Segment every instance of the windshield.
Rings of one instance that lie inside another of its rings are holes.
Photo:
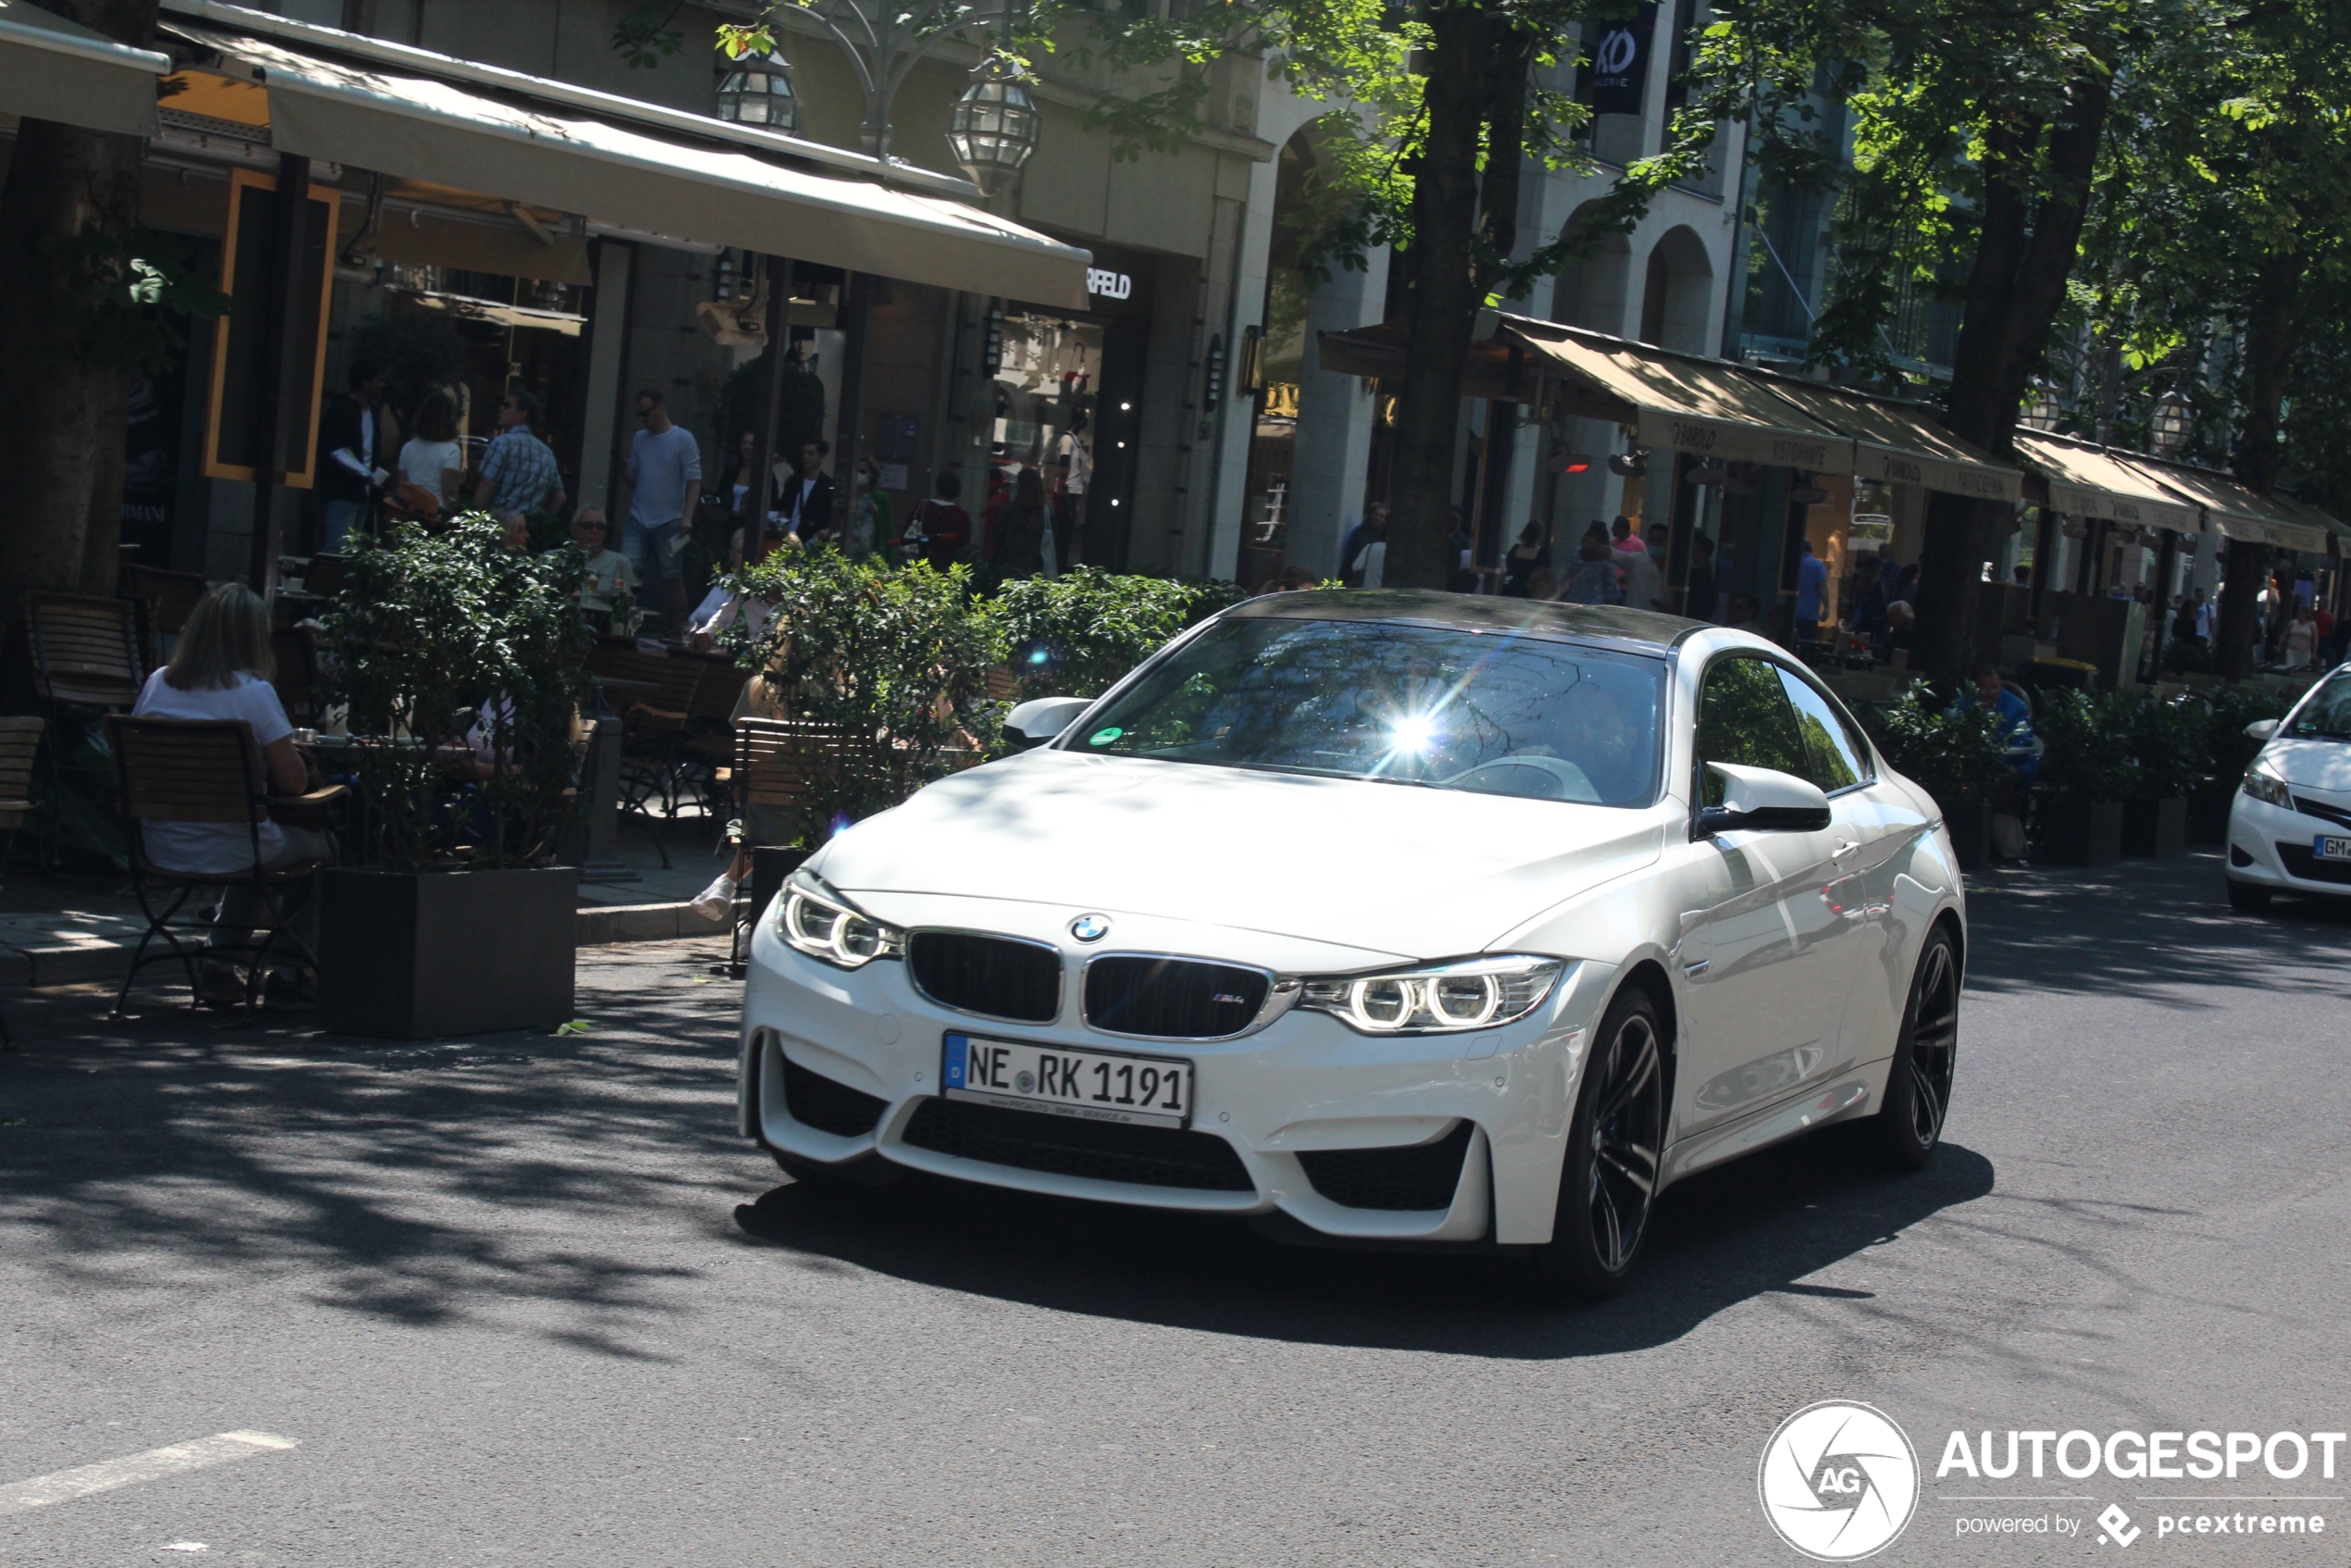
[[[2284,732],[2293,738],[2351,740],[2351,677],[2339,672],[2321,684],[2294,716]]]
[[[1267,617],[1221,621],[1182,648],[1064,742],[1073,750],[1615,806],[1646,805],[1653,799],[1658,777],[1665,661],[1526,637],[1386,622]]]

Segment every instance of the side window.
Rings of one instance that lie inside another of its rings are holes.
[[[1700,699],[1696,740],[1700,805],[1723,804],[1723,781],[1704,765],[1717,763],[1762,767],[1810,778],[1809,756],[1796,715],[1773,665],[1761,659],[1735,657],[1720,660],[1708,669]]]
[[[1794,709],[1797,722],[1804,739],[1809,765],[1797,772],[1831,794],[1868,781],[1867,748],[1849,730],[1843,718],[1825,697],[1802,678],[1782,667],[1777,672]]]

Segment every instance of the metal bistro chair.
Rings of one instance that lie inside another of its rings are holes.
[[[736,723],[734,757],[726,778],[737,812],[744,820],[747,847],[760,847],[750,827],[753,808],[788,813],[801,824],[801,837],[813,842],[820,836],[815,816],[829,793],[827,786],[840,764],[844,737],[836,727],[748,717]],[[730,951],[730,965],[743,963],[750,922],[759,916],[755,900],[747,918],[738,920]]]
[[[21,828],[24,816],[31,810],[30,790],[31,776],[46,721],[39,716],[23,717],[0,717],[0,885],[5,885],[6,872],[17,831]],[[0,1013],[0,1050],[15,1049],[4,1013]]]
[[[309,878],[325,861],[303,861],[274,870],[262,870],[260,824],[272,819],[323,828],[329,808],[347,797],[345,786],[332,785],[300,797],[272,802],[267,793],[265,765],[250,727],[242,720],[178,720],[112,716],[106,721],[127,832],[132,884],[147,925],[118,995],[114,1015],[119,1016],[139,970],[148,964],[177,958],[185,968],[194,1005],[199,958],[237,959],[250,964],[246,1006],[255,1005],[268,960],[281,946],[291,948],[302,965],[315,969],[315,959],[291,929]],[[253,863],[243,870],[222,873],[188,872],[155,865],[146,854],[143,827],[149,823],[243,824],[251,836]],[[170,923],[198,889],[225,890],[247,885],[258,894],[264,917],[252,942],[218,949],[183,940]],[[149,954],[148,948],[159,937],[169,951]]]
[[[671,655],[702,661],[704,666],[687,713],[687,734],[680,747],[681,782],[691,789],[715,818],[719,816],[729,797],[720,778],[734,751],[734,710],[751,674],[725,654],[687,653]]]
[[[711,662],[696,657],[602,646],[591,653],[590,674],[614,683],[609,688],[623,722],[620,813],[638,815],[647,823],[665,870],[672,865],[665,847],[665,820],[675,816],[696,690]],[[664,809],[658,816],[652,808],[656,801]]]

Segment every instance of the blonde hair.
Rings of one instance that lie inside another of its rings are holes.
[[[243,583],[231,581],[217,584],[205,594],[189,616],[164,673],[166,683],[178,691],[221,690],[232,687],[240,674],[267,681],[274,677],[271,616],[267,604]]]

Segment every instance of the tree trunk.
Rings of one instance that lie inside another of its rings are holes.
[[[1390,587],[1444,588],[1447,580],[1446,539],[1462,383],[1481,297],[1475,272],[1479,208],[1479,160],[1497,49],[1511,31],[1496,13],[1458,1],[1430,10],[1434,58],[1424,94],[1427,126],[1417,165],[1412,205],[1414,279],[1408,309],[1408,360],[1397,406],[1395,452],[1383,583]]]
[[[2303,258],[2296,253],[2281,253],[2266,258],[2260,269],[2246,326],[2244,427],[2234,467],[2239,478],[2258,493],[2268,494],[2276,485],[2282,454],[2279,437],[2284,388],[2295,342],[2295,325],[2304,270]],[[2227,544],[2217,640],[2218,670],[2227,679],[2244,679],[2253,672],[2258,622],[2257,596],[2268,579],[2270,551],[2267,544],[2232,540]]]
[[[59,245],[91,233],[126,239],[138,221],[141,139],[34,119],[21,120],[5,189],[0,191],[0,471],[11,476],[5,535],[0,535],[0,593],[9,600],[27,590],[113,594],[118,566],[128,375],[120,368],[94,363],[76,348],[71,329],[81,306],[55,255]],[[128,44],[144,45],[153,34],[156,0],[47,0],[46,7]]]
[[[2065,297],[2086,211],[2089,186],[2110,100],[2106,78],[2086,73],[2071,84],[2065,107],[2046,136],[2049,192],[2035,203],[2029,193],[2043,138],[2037,131],[1993,138],[1986,165],[1980,242],[1971,279],[1943,422],[1955,433],[1998,457],[2012,454],[2015,423]],[[1975,661],[1973,636],[1984,550],[1994,504],[1936,492],[1930,496],[1911,657],[1913,666],[1956,689]]]

